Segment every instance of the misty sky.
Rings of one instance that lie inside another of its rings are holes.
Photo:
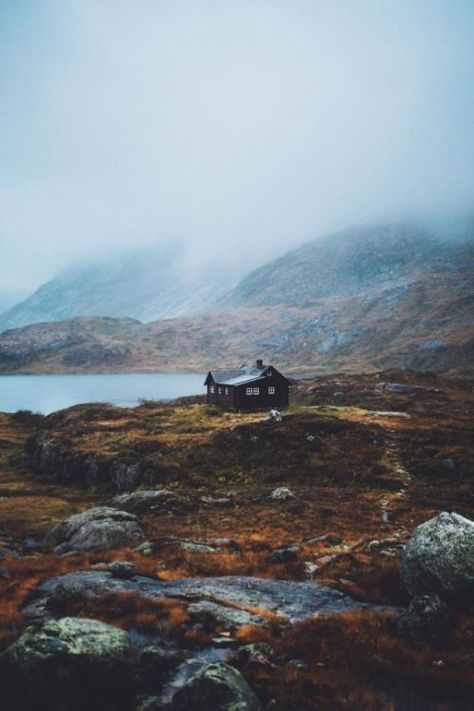
[[[0,0],[0,292],[28,292],[76,259],[119,252],[136,245],[182,240],[190,263],[214,253],[251,267],[312,236],[357,222],[409,214],[470,208],[474,203],[474,1],[468,0],[171,0]]]

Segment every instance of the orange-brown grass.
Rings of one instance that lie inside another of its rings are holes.
[[[181,602],[177,600],[164,598],[154,599],[133,592],[131,593],[109,593],[100,598],[93,598],[81,597],[69,601],[62,613],[83,617],[92,617],[125,629],[136,629],[149,634],[164,636],[184,637],[188,616],[185,608]]]
[[[429,708],[467,708],[474,691],[474,659],[473,654],[474,620],[466,617],[460,620],[458,632],[449,648],[436,651],[409,646],[395,633],[395,617],[390,614],[359,612],[316,618],[297,625],[280,634],[254,627],[241,628],[238,635],[242,642],[268,642],[275,651],[279,662],[276,667],[250,667],[243,671],[266,700],[276,699],[278,710],[299,709],[338,708],[392,709],[396,699],[429,695],[440,704]],[[303,660],[308,668],[304,670],[284,666],[291,659]],[[441,705],[449,698],[448,706]]]
[[[127,559],[136,563],[139,573],[143,575],[156,576],[156,563],[132,550],[117,550],[105,552],[92,552],[63,557],[51,554],[20,557],[6,556],[2,561],[2,568],[4,575],[0,580],[0,648],[6,644],[19,634],[25,623],[21,612],[22,608],[42,581],[71,572],[79,570],[87,570],[101,563],[106,564],[114,560]]]
[[[2,560],[2,567],[5,577],[0,578],[0,645],[5,645],[20,633],[25,623],[22,615],[21,608],[32,593],[43,580],[75,570],[79,567],[86,569],[90,567],[90,559],[86,556],[64,557],[43,555],[43,556],[30,556],[23,558],[16,558],[8,556]]]

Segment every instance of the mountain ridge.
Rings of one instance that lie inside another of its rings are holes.
[[[389,367],[402,367],[436,371],[473,368],[474,358],[474,243],[471,232],[461,240],[446,242],[419,225],[397,224],[344,231],[337,239],[310,242],[252,272],[222,298],[215,298],[210,311],[143,323],[130,318],[80,317],[8,330],[0,335],[0,372],[19,372],[202,371],[216,363],[238,363],[260,357],[275,363],[289,373],[376,370]]]
[[[0,315],[0,331],[29,325],[33,323],[56,321],[81,316],[127,317],[147,321],[201,312],[211,308],[217,297],[227,291],[229,282],[236,281],[234,270],[214,269],[204,264],[195,276],[189,278],[183,266],[179,245],[158,249],[137,250],[106,260],[99,260],[68,268],[38,288],[35,292]]]

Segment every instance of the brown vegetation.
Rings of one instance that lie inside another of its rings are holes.
[[[474,495],[472,486],[474,398],[471,381],[391,371],[377,376],[335,376],[299,382],[294,388],[293,403],[281,426],[263,426],[261,414],[227,414],[199,404],[177,406],[149,403],[133,410],[94,405],[77,407],[34,422],[0,414],[0,539],[9,552],[0,562],[0,647],[9,643],[22,629],[21,607],[40,581],[66,572],[126,559],[134,562],[141,574],[162,578],[242,574],[302,581],[307,573],[305,563],[318,564],[316,579],[362,600],[381,604],[404,605],[408,601],[400,581],[401,547],[418,524],[446,508],[474,519]],[[391,708],[429,691],[439,702],[438,708],[463,708],[463,699],[474,690],[474,625],[472,614],[457,612],[459,623],[453,644],[438,652],[412,648],[397,637],[391,615],[369,614],[317,619],[290,629],[272,617],[270,630],[240,628],[238,639],[270,641],[279,660],[275,665],[242,669],[264,700],[277,699],[277,708]],[[183,505],[139,515],[147,537],[154,545],[148,557],[133,549],[59,557],[41,547],[41,536],[59,520],[92,504],[110,502],[112,488],[103,486],[95,490],[46,483],[32,475],[25,452],[26,440],[41,430],[66,453],[137,464],[144,488],[165,488],[181,497]],[[103,619],[118,625],[176,637],[189,644],[205,641],[219,629],[203,629],[197,636],[179,602],[151,601],[121,595],[95,600],[75,600],[68,612]],[[214,553],[182,549],[182,539],[210,545],[217,539],[232,539],[232,545],[216,544]],[[271,563],[272,550],[298,545],[296,560]],[[273,487],[290,486],[295,498],[281,504],[268,498]],[[14,549],[22,550],[25,535],[40,539],[38,549],[16,558]],[[379,385],[386,381],[404,383],[414,389],[394,394]],[[205,496],[228,498],[233,505],[219,506],[200,499]],[[305,668],[284,665],[293,658],[305,661]],[[180,475],[163,485],[168,472]],[[409,416],[389,416],[395,411]]]

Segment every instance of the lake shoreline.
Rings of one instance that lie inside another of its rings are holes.
[[[184,372],[176,373],[109,373],[69,374],[22,374],[0,375],[0,412],[13,413],[22,410],[29,410],[45,415],[74,406],[87,403],[106,403],[122,407],[134,407],[145,401],[171,401],[182,397],[203,395],[205,391],[204,382],[205,374]]]

